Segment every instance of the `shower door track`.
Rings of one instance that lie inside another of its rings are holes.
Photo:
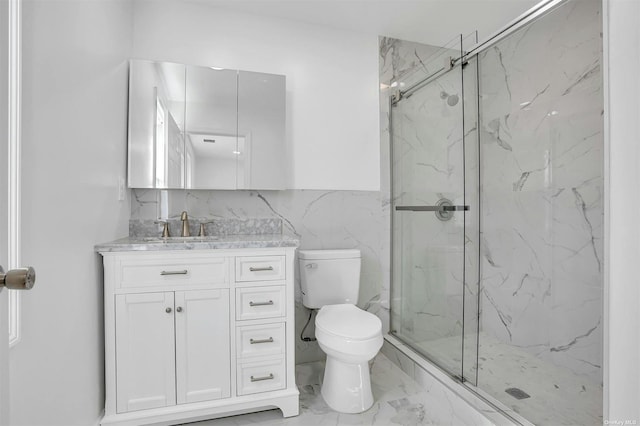
[[[546,0],[530,9],[509,23],[504,27],[491,35],[483,41],[478,43],[472,47],[466,52],[461,52],[461,56],[456,58],[450,57],[446,58],[446,63],[436,71],[403,91],[398,91],[397,94],[391,97],[391,102],[392,106],[404,99],[410,97],[415,91],[419,90],[433,80],[453,69],[460,64],[464,65],[470,59],[476,56],[499,41],[546,13],[565,2],[567,0]]]
[[[481,42],[472,47],[467,53],[464,54],[459,58],[453,60],[457,63],[461,60],[465,61],[470,58],[477,55],[492,45],[513,33],[529,23],[568,0],[546,0],[533,7],[509,23],[504,27],[491,35]]]

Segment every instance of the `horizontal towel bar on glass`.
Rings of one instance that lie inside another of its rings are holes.
[[[466,205],[461,206],[435,205],[430,206],[396,206],[395,209],[397,211],[415,211],[438,212],[438,211],[442,212],[465,211],[470,210],[470,206]]]

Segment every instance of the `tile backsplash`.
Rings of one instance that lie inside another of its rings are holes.
[[[199,236],[200,229],[200,225],[204,223],[205,229],[205,236],[248,235],[282,234],[282,219],[278,218],[249,218],[245,219],[231,218],[220,218],[192,217],[188,217],[190,236]],[[129,237],[158,237],[162,235],[163,229],[163,224],[155,219],[130,219],[129,224]],[[169,228],[170,236],[180,236],[182,231],[182,222],[180,218],[176,218],[162,219],[169,223]]]

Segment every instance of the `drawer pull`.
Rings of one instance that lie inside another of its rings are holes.
[[[274,342],[274,341],[273,337],[269,337],[268,339],[259,339],[253,340],[255,339],[250,339],[250,344],[270,343]]]
[[[270,380],[274,379],[274,376],[271,372],[268,376],[258,377],[251,376],[250,378],[251,382],[255,382],[259,381]]]
[[[250,272],[270,271],[272,271],[275,269],[271,266],[267,266],[269,267],[251,267],[249,268]]]
[[[274,302],[271,300],[267,301],[269,302],[256,302],[250,301],[248,305],[252,307],[257,306],[274,305]]]
[[[181,270],[177,271],[161,271],[160,275],[164,276],[171,275],[184,275],[188,274],[188,270]]]

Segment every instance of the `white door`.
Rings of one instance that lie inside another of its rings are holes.
[[[229,319],[229,289],[218,289],[216,290],[175,292],[177,401],[179,404],[197,402],[230,397],[230,342]]]
[[[175,378],[174,324],[174,292],[160,292],[158,293],[116,295],[116,338],[117,396],[116,409],[117,413],[176,405]]]
[[[8,314],[7,309],[8,303],[6,295],[7,291],[0,290],[0,425],[5,426],[9,424],[8,415],[8,399],[9,395],[8,380],[9,376],[8,359],[8,325],[7,327]]]
[[[8,398],[9,392],[8,381],[9,377],[8,358],[8,307],[7,292],[0,287],[0,426],[8,425]],[[0,170],[7,171],[8,163],[7,159],[8,149],[8,141],[6,136],[8,132],[8,105],[6,101],[8,97],[7,74],[9,62],[7,44],[8,46],[8,32],[4,30],[0,32],[0,86],[0,135]],[[8,249],[6,242],[8,238],[6,208],[8,201],[6,171],[0,175],[0,206],[4,206],[0,212],[0,264],[6,265]],[[8,22],[8,2],[0,1],[0,27],[5,29]]]
[[[11,157],[16,158],[9,150],[10,145],[15,149],[17,141],[16,131],[10,132],[10,123],[17,123],[16,115],[17,111],[17,86],[14,81],[17,74],[17,56],[11,56],[12,52],[17,52],[17,38],[19,14],[18,10],[19,0],[0,1],[0,38],[0,227],[0,426],[9,425],[9,335],[8,288],[20,290],[31,288],[35,279],[34,270],[19,270],[5,271],[12,263],[17,261],[16,243],[18,236],[17,229],[10,229],[10,218],[15,221],[18,210],[13,207],[18,203],[11,200],[9,189],[10,182],[17,189],[17,174],[13,173],[10,180],[7,171],[13,172]]]

